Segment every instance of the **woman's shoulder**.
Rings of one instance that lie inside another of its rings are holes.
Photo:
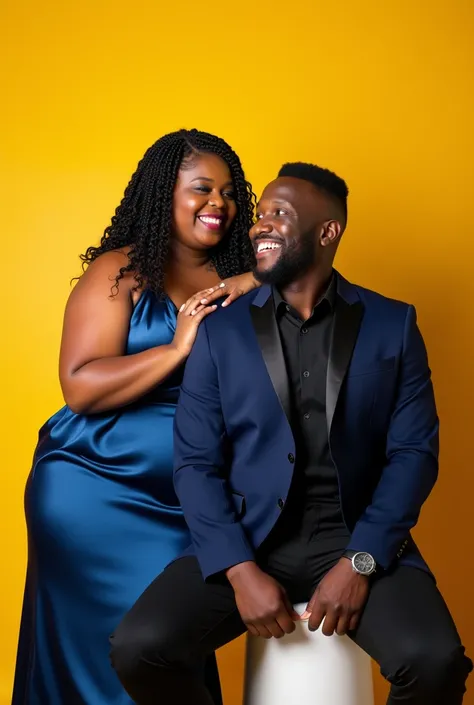
[[[122,249],[112,250],[101,254],[89,264],[79,280],[78,285],[85,286],[107,286],[113,289],[117,295],[120,291],[129,293],[136,285],[136,275],[134,271],[125,271],[118,281],[117,280],[121,270],[130,264],[129,254],[130,248],[120,248]]]
[[[130,248],[121,248],[116,250],[112,250],[103,253],[96,257],[87,267],[86,272],[92,271],[93,272],[100,271],[102,272],[107,271],[111,272],[114,271],[117,275],[121,268],[128,266],[130,262],[129,255]],[[132,273],[126,272],[133,277]]]

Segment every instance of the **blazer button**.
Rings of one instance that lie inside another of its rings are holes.
[[[289,452],[288,457],[289,462],[293,464],[295,462],[295,458],[293,454]]]
[[[278,507],[281,509],[283,509],[285,503],[283,499],[279,498],[278,501]]]

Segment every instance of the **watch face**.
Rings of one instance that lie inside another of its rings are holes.
[[[353,565],[355,570],[360,573],[364,575],[369,575],[374,571],[375,567],[375,563],[374,559],[370,554],[363,552],[358,552],[353,558]]]

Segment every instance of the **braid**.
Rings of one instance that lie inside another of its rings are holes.
[[[238,156],[224,140],[213,135],[194,130],[183,130],[165,135],[147,150],[125,190],[124,195],[101,239],[99,246],[88,248],[81,258],[84,268],[103,253],[129,246],[129,263],[119,270],[111,294],[117,293],[119,282],[127,272],[133,272],[136,283],[134,288],[140,288],[145,284],[160,298],[164,293],[164,279],[169,249],[169,242],[172,225],[172,207],[174,190],[179,171],[183,163],[202,153],[212,153],[222,158],[228,166],[233,180],[237,214],[227,235],[210,254],[213,263],[219,276],[225,278],[251,270],[254,263],[254,255],[248,234],[253,222],[255,198],[251,185],[247,182]]]

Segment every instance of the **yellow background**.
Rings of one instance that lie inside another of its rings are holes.
[[[231,3],[100,0],[63,1],[3,0],[0,66],[4,73],[1,112],[2,282],[0,367],[2,394],[0,527],[1,575],[0,705],[9,703],[26,558],[22,496],[39,425],[62,404],[56,373],[62,315],[71,277],[79,272],[77,254],[99,239],[142,152],[160,135],[175,128],[196,126],[222,135],[236,148],[257,191],[272,177],[282,160],[313,160],[338,171],[350,184],[350,223],[337,260],[341,272],[358,283],[415,303],[430,355],[442,425],[441,479],[424,512],[417,537],[434,570],[472,656],[474,649],[472,502],[474,487],[472,452],[474,329],[472,306],[474,300],[473,129],[473,0],[399,0],[390,3],[377,0],[241,0]],[[223,651],[222,670],[227,705],[239,704],[241,649],[241,642]],[[384,703],[385,684],[377,677],[377,705]],[[474,684],[465,702],[474,704]]]

